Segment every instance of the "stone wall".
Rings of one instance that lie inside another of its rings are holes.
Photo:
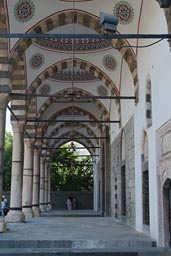
[[[167,183],[167,181],[171,181],[171,118],[169,121],[164,124],[161,128],[157,130],[156,134],[156,138],[157,160],[157,167],[158,189],[158,202],[159,220],[158,218],[159,226],[159,245],[162,246],[170,246],[171,233],[169,229],[171,222],[171,221],[167,220],[169,216],[168,204],[164,194],[164,188]],[[170,205],[169,203],[169,207],[170,209]],[[166,223],[168,222],[166,221],[170,222],[170,223]]]
[[[93,192],[85,191],[74,191],[70,192],[66,191],[62,192],[63,191],[53,191],[55,192],[51,192],[51,201],[52,209],[65,209],[65,203],[67,198],[70,197],[75,197],[76,199],[76,209],[82,210],[93,209]]]
[[[77,201],[76,203],[77,209],[81,209],[79,210],[86,209],[93,209],[93,192],[87,191],[74,191],[70,192],[66,191],[65,192],[59,191],[52,191],[51,194],[51,201],[52,209],[65,209],[65,202],[68,197],[75,197]],[[3,192],[3,194],[7,199],[9,206],[10,204],[10,192]]]
[[[122,139],[122,130],[113,142],[111,146],[111,186],[112,192],[111,196],[112,216],[113,216],[123,221],[132,226],[135,226],[135,167],[134,144],[134,119],[132,116],[123,129],[125,134],[125,153],[126,151],[124,163],[123,163],[121,155],[122,149],[121,151]],[[126,216],[122,216],[121,207],[122,203],[121,194],[121,168],[123,164],[125,165],[126,183]]]

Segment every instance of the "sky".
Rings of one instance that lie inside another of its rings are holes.
[[[12,127],[10,121],[10,113],[8,109],[7,108],[6,117],[6,130],[9,132],[14,133],[12,131]]]

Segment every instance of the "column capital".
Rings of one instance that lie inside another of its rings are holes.
[[[29,146],[27,147],[31,146],[32,147],[35,141],[35,139],[33,138],[24,138],[24,145]]]
[[[37,148],[34,148],[34,155],[40,155],[41,150]]]
[[[11,121],[11,125],[12,125],[13,132],[23,132],[24,130],[25,121]]]

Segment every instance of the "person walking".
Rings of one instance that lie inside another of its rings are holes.
[[[1,205],[1,214],[4,218],[5,214],[5,210],[6,204],[3,197],[2,196]]]

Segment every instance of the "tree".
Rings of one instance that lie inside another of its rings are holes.
[[[51,173],[51,184],[52,190],[73,191],[93,190],[93,171],[92,160],[90,156],[86,157],[80,159],[77,153],[73,151],[70,151],[66,145],[65,145],[59,150],[55,151],[52,158]]]
[[[10,190],[11,186],[11,176],[12,160],[12,150],[13,140],[13,136],[10,132],[6,131],[5,136],[5,144],[4,161],[4,166],[3,183],[3,189],[6,190]]]

